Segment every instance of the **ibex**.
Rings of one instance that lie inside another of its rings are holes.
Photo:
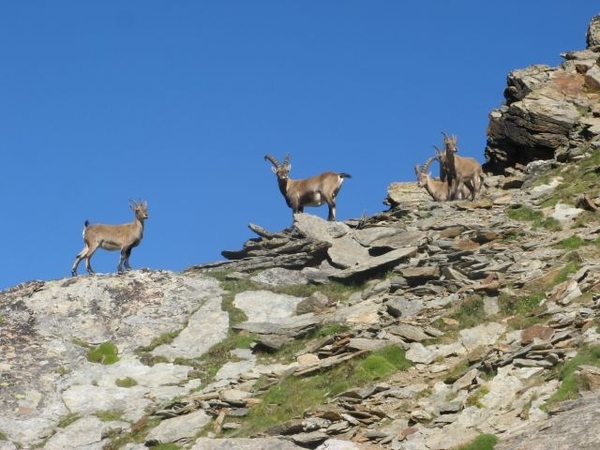
[[[432,178],[427,171],[430,164],[438,157],[430,157],[422,168],[418,164],[414,167],[417,178],[417,185],[426,189],[433,200],[440,202],[444,202],[448,200],[448,186],[446,182]]]
[[[469,195],[468,189],[463,185],[459,190],[456,198],[449,197],[449,191],[447,182],[440,179],[432,178],[427,171],[431,163],[435,160],[439,160],[438,156],[435,156],[428,159],[422,168],[420,166],[416,165],[414,169],[417,176],[417,185],[426,189],[426,190],[435,201],[442,202],[455,199],[462,199]],[[440,172],[442,172],[442,168],[440,166]]]
[[[445,174],[448,185],[449,193],[449,198],[456,199],[462,184],[468,188],[471,200],[475,200],[481,189],[483,182],[483,171],[481,166],[476,159],[467,157],[461,157],[457,155],[458,149],[456,136],[448,136],[443,132],[445,149],[443,153],[436,148],[442,169]]]
[[[328,171],[306,179],[294,180],[289,178],[289,173],[291,169],[291,164],[289,164],[289,154],[287,154],[282,164],[273,155],[265,155],[264,159],[269,161],[273,164],[272,171],[276,174],[279,188],[286,201],[287,205],[291,208],[293,213],[303,212],[305,206],[320,206],[325,202],[329,209],[328,220],[331,221],[335,220],[336,210],[336,197],[345,178],[351,178],[351,175],[344,173],[339,173]]]
[[[90,263],[90,260],[95,251],[99,248],[112,251],[120,250],[120,259],[117,268],[117,272],[123,272],[123,265],[126,270],[130,270],[129,258],[133,248],[139,245],[143,238],[144,222],[149,217],[147,209],[147,204],[145,201],[138,203],[132,200],[130,208],[134,211],[135,217],[133,222],[117,225],[94,224],[90,225],[89,221],[85,220],[83,233],[84,247],[82,251],[77,255],[71,270],[73,276],[77,276],[77,268],[80,261],[85,258],[87,272],[91,274],[94,273]]]

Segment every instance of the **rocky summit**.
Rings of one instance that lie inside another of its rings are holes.
[[[598,217],[600,157],[600,17],[594,17],[589,25],[586,49],[565,52],[560,67],[534,66],[513,71],[508,75],[505,105],[491,113],[486,150],[485,187],[475,201],[434,202],[415,182],[392,182],[382,197],[386,209],[375,216],[330,223],[310,214],[296,214],[291,228],[273,232],[250,223],[254,236],[236,250],[223,250],[225,260],[192,267],[181,273],[145,270],[23,283],[0,293],[0,450],[33,449],[123,449],[358,450],[362,449],[431,450],[470,448],[515,450],[599,448],[600,432],[595,424],[600,406],[600,221]],[[323,395],[307,406],[299,405],[314,392]]]

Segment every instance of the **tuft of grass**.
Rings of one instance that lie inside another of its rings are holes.
[[[116,379],[115,384],[119,387],[129,388],[137,385],[138,384],[136,380],[130,377],[126,377],[121,379]]]
[[[545,293],[541,292],[524,296],[513,296],[509,294],[501,294],[498,299],[500,314],[505,317],[510,317],[508,324],[514,330],[523,329],[540,322],[541,319],[535,314],[540,311],[540,303],[545,297]]]
[[[142,363],[151,366],[158,363],[165,363],[169,361],[165,356],[155,356],[151,354],[154,349],[164,344],[170,344],[180,334],[181,330],[175,330],[163,334],[154,338],[149,345],[136,348],[134,352],[139,358]]]
[[[260,403],[253,407],[236,434],[243,436],[251,436],[275,426],[293,418],[302,416],[305,412],[325,403],[332,398],[351,388],[359,388],[367,385],[374,380],[381,379],[393,373],[410,367],[412,363],[406,359],[404,350],[398,346],[392,345],[379,350],[364,358],[354,361],[347,361],[332,369],[323,371],[310,377],[302,378],[292,376],[286,377],[266,390]]]
[[[440,338],[434,338],[427,341],[430,344],[444,342],[449,342],[455,340],[458,332],[460,330],[474,327],[486,321],[486,316],[484,306],[484,301],[482,297],[476,294],[468,297],[463,300],[452,305],[444,318],[438,318],[433,324],[441,331],[445,334]]]
[[[582,246],[585,245],[585,240],[584,240],[578,236],[574,235],[564,239],[557,243],[556,246],[567,250],[573,250],[577,249]]]
[[[481,434],[475,438],[472,442],[460,448],[459,450],[493,450],[496,444],[499,440],[497,436],[490,434]]]
[[[105,342],[90,350],[87,355],[87,360],[91,362],[98,363],[106,365],[113,364],[119,361],[118,352],[116,345],[110,342]]]
[[[498,299],[498,303],[500,310],[500,315],[504,317],[510,317],[508,324],[514,329],[522,329],[540,322],[541,318],[538,316],[544,310],[540,305],[542,301],[546,296],[546,292],[568,279],[570,275],[578,271],[580,267],[576,261],[571,261],[560,268],[553,269],[530,285],[532,292],[526,295],[518,296],[507,293],[501,293]]]
[[[484,301],[482,297],[478,295],[474,295],[464,300],[455,312],[449,315],[449,317],[459,322],[459,329],[471,328],[480,324],[486,320],[484,305]]]
[[[192,361],[186,360],[184,365],[189,365],[197,369],[191,372],[192,378],[198,378],[204,383],[208,382],[215,376],[218,371],[225,363],[235,361],[235,358],[231,352],[236,349],[245,349],[250,348],[251,344],[256,341],[256,335],[244,331],[237,333],[231,329],[228,335],[225,339],[211,347],[206,353],[196,360]]]
[[[511,208],[506,211],[506,215],[510,218],[514,220],[522,221],[535,222],[539,223],[543,220],[544,216],[542,212],[525,206],[520,206],[515,208]]]
[[[96,412],[95,415],[97,417],[103,422],[109,422],[122,420],[123,412],[121,411],[102,411],[100,412]]]
[[[79,414],[75,413],[69,413],[69,414],[63,417],[61,417],[57,425],[60,428],[65,428],[76,421],[80,418]]]
[[[542,212],[525,206],[521,206],[514,208],[506,209],[506,215],[510,218],[514,220],[527,222],[531,222],[533,228],[539,228],[541,227],[553,231],[558,231],[562,229],[562,227],[559,221],[553,218],[549,217],[546,218]]]
[[[482,386],[469,395],[466,400],[466,406],[475,406],[478,408],[484,408],[483,404],[481,403],[481,399],[489,392],[489,388]]]
[[[591,365],[600,367],[600,344],[593,346],[585,346],[581,348],[576,356],[562,365],[560,368],[555,368],[555,372],[557,373],[561,383],[557,391],[548,400],[543,407],[546,409],[552,405],[565,400],[569,400],[577,398],[580,391],[589,389],[589,382],[583,377],[576,373],[577,369],[582,365]]]
[[[560,222],[556,219],[552,217],[549,217],[542,219],[539,224],[539,226],[546,229],[550,231],[558,231],[562,230],[562,226]]]

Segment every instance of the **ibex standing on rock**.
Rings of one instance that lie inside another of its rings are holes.
[[[458,149],[456,136],[449,136],[443,133],[445,150],[443,153],[436,148],[442,169],[442,172],[445,174],[449,192],[449,198],[454,199],[458,198],[458,193],[462,185],[466,186],[470,193],[471,200],[474,200],[479,193],[483,184],[483,171],[481,166],[476,159],[467,157],[461,157],[457,155]]]
[[[335,199],[345,178],[351,178],[351,175],[344,173],[339,173],[328,171],[306,179],[296,180],[289,179],[289,174],[291,167],[289,163],[289,154],[287,154],[282,164],[273,155],[266,155],[264,158],[273,164],[272,171],[276,174],[280,191],[284,197],[288,206],[292,209],[293,213],[303,212],[305,206],[320,206],[325,202],[329,208],[328,221],[335,221],[336,209]]]
[[[133,248],[139,245],[143,238],[144,222],[148,217],[147,204],[145,201],[138,203],[133,201],[130,207],[134,212],[135,216],[135,220],[129,223],[118,225],[114,225],[96,224],[90,225],[88,220],[85,221],[83,234],[84,244],[83,250],[77,255],[71,271],[73,276],[77,276],[77,267],[80,261],[85,258],[87,272],[91,274],[94,272],[91,266],[90,260],[95,251],[99,248],[112,251],[116,250],[120,250],[120,260],[117,268],[118,272],[123,272],[123,265],[126,270],[130,270],[129,258]]]

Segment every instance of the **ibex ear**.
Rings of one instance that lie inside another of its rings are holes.
[[[288,163],[288,170],[291,170],[292,166],[292,165]]]

